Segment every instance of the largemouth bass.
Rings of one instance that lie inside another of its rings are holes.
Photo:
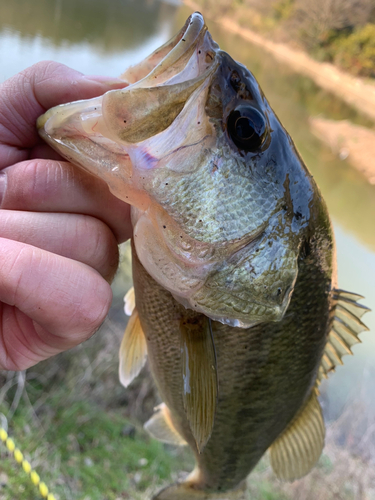
[[[132,205],[133,241],[133,273],[135,300],[128,294],[127,309],[132,314],[120,349],[120,379],[127,386],[140,371],[147,356],[163,402],[145,426],[152,435],[168,443],[188,444],[195,454],[197,466],[185,482],[173,485],[156,494],[155,499],[231,499],[243,497],[246,477],[268,449],[274,473],[283,480],[293,480],[306,474],[316,464],[324,444],[324,424],[317,396],[319,384],[358,340],[358,334],[366,328],[360,318],[367,308],[356,301],[362,296],[336,289],[334,238],[327,208],[318,189],[289,136],[274,113],[251,72],[219,48],[210,35],[200,13],[194,13],[173,39],[122,76],[130,85],[94,99],[58,106],[39,118],[38,125],[42,137],[68,159],[103,179],[115,195]]]

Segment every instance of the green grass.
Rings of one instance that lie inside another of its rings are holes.
[[[12,420],[9,430],[10,435],[51,490],[62,500],[68,499],[81,500],[115,500],[125,498],[144,498],[146,490],[155,491],[164,483],[175,479],[178,471],[182,469],[191,470],[192,461],[187,452],[182,450],[173,450],[148,437],[140,425],[130,422],[122,416],[123,410],[119,409],[106,411],[91,402],[85,401],[74,401],[62,397],[61,392],[58,396],[53,394],[44,404],[43,411],[36,421],[29,411],[19,407]],[[4,452],[6,447],[2,446],[0,471],[5,473],[8,479],[6,484],[0,491],[0,500],[33,500],[39,497],[27,476],[9,455]],[[4,413],[8,410],[4,407],[0,410]]]

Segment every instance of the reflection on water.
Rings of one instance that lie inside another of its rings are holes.
[[[0,68],[0,82],[27,67],[41,60],[50,59],[61,62],[87,74],[103,74],[117,76],[128,66],[137,62],[159,46],[171,36],[172,19],[178,7],[172,3],[146,0],[123,1],[119,0],[58,0],[54,2],[43,0],[31,2],[27,0],[14,0],[10,2],[0,2],[0,55],[3,63]]]
[[[147,0],[34,0],[14,0],[0,3],[0,81],[39,60],[52,59],[65,63],[85,73],[117,75],[127,66],[140,60],[163,43],[182,26],[189,12],[170,3]],[[309,132],[308,117],[320,114],[332,119],[348,119],[368,127],[373,125],[340,100],[320,89],[310,80],[294,73],[266,53],[235,36],[223,32],[210,23],[210,30],[223,49],[245,64],[254,72],[270,102],[292,137],[320,187],[334,222],[337,240],[339,275],[339,286],[366,295],[366,304],[374,309],[375,303],[375,188],[345,162],[339,160]],[[330,396],[325,411],[330,418],[336,418],[348,397],[361,390],[368,410],[375,414],[375,407],[370,408],[370,393],[375,383],[375,337],[368,333],[362,335],[363,344],[354,348],[355,356],[345,360],[345,368],[340,368],[324,387]],[[366,322],[375,332],[375,314],[364,317]]]
[[[27,0],[13,0],[9,2],[0,2],[0,33],[7,28],[19,32],[23,39],[30,39],[37,36],[47,39],[55,46],[61,46],[67,43],[71,45],[86,42],[104,52],[121,51],[125,48],[136,47],[145,40],[159,31],[161,22],[170,21],[176,7],[167,3],[145,0],[124,1],[114,0],[57,0],[39,0],[31,2]]]

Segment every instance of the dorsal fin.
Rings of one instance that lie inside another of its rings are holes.
[[[134,308],[124,333],[119,352],[119,375],[120,381],[126,388],[139,373],[146,362],[147,354],[147,346],[146,341],[140,322],[138,313],[136,308]]]
[[[356,302],[364,297],[361,295],[338,289],[333,289],[332,296],[336,303],[332,312],[333,316],[332,320],[331,329],[329,333],[326,346],[322,358],[321,365],[318,372],[317,385],[321,382],[322,378],[326,378],[329,373],[334,371],[337,364],[343,364],[342,357],[347,354],[352,354],[351,347],[361,341],[358,336],[358,334],[368,329],[364,323],[359,319],[367,312],[371,310],[363,305]]]
[[[324,444],[325,430],[321,408],[317,398],[316,390],[314,389],[303,407],[289,425],[270,447],[270,460],[272,468],[278,478],[285,481],[292,481],[301,477],[308,473],[320,457]]]
[[[152,416],[144,425],[145,430],[153,437],[161,441],[166,443],[181,446],[188,444],[186,442],[179,433],[176,429],[173,423],[168,407],[163,403],[155,408],[155,412]]]

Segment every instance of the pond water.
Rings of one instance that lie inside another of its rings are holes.
[[[47,58],[64,63],[87,74],[119,75],[126,67],[137,62],[163,43],[180,28],[190,11],[176,3],[147,0],[32,0],[14,0],[0,3],[0,82],[36,62]],[[309,117],[320,115],[333,119],[349,119],[356,123],[372,126],[368,121],[337,98],[317,87],[312,81],[293,72],[270,56],[236,36],[225,33],[211,22],[210,30],[216,40],[233,58],[242,62],[255,74],[272,106],[291,135],[318,184],[327,203],[335,228],[340,287],[363,294],[367,299],[363,302],[374,310],[375,306],[375,188],[345,161],[341,161],[310,132]],[[326,416],[330,419],[337,418],[347,402],[357,400],[359,393],[364,403],[364,410],[375,423],[375,398],[371,397],[375,383],[375,336],[370,331],[362,334],[363,343],[354,348],[355,356],[345,358],[345,364],[323,387]],[[364,320],[375,333],[375,314],[368,314]]]

